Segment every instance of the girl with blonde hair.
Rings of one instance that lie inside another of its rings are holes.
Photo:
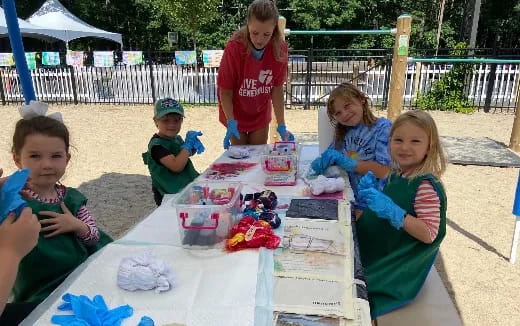
[[[382,315],[412,301],[420,290],[433,263],[446,231],[446,214],[447,204],[446,195],[440,179],[446,167],[446,161],[435,122],[426,111],[408,111],[397,118],[392,127],[390,134],[390,153],[392,161],[392,169],[383,190],[378,190],[375,185],[375,179],[371,171],[361,179],[359,185],[359,196],[365,200],[368,206],[357,222],[357,229],[361,258],[365,271],[372,318]]]

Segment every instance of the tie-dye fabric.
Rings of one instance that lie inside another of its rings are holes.
[[[390,157],[388,144],[392,122],[384,118],[378,118],[375,124],[369,127],[363,124],[358,125],[350,129],[345,136],[345,140],[341,147],[345,154],[353,158],[364,161],[374,161],[383,165],[390,165],[391,161]],[[354,206],[357,210],[366,208],[366,204],[358,196],[358,185],[362,175],[355,172],[348,172],[351,186],[355,195],[355,202]],[[378,179],[378,187],[381,191],[387,179]],[[334,143],[329,147],[334,149]]]

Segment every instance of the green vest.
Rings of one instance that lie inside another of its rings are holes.
[[[21,260],[16,280],[13,288],[14,302],[41,302],[77,267],[87,259],[89,255],[113,240],[100,230],[101,238],[96,246],[86,247],[74,233],[67,233],[44,239],[44,235],[51,232],[41,232],[36,247]],[[79,209],[83,205],[88,201],[80,192],[72,188],[67,188],[63,202],[75,217]],[[34,199],[26,201],[35,214],[41,211],[50,211],[63,213],[59,202],[54,204],[42,203]],[[51,217],[37,214],[38,220],[47,219]]]
[[[151,139],[148,145],[148,152],[142,154],[144,164],[147,165],[151,176],[153,185],[162,195],[167,194],[172,194],[177,193],[194,180],[199,174],[195,169],[190,159],[188,159],[187,164],[181,172],[174,172],[154,160],[151,155],[151,151],[152,147],[159,145],[163,147],[176,156],[181,152],[181,146],[185,143],[179,135],[171,139],[166,139],[158,137],[155,137]]]
[[[442,185],[436,177],[430,174],[409,180],[392,172],[382,192],[388,196],[399,206],[404,209],[412,216],[416,216],[413,205],[418,187],[424,179],[431,181],[440,199],[440,223],[437,237],[432,244],[426,244],[409,235],[403,228],[397,230],[385,219],[380,218],[367,207],[356,224],[361,257],[367,282],[368,294],[372,318],[382,315],[403,305],[413,300],[421,288],[433,263],[440,244],[446,234],[446,196]]]

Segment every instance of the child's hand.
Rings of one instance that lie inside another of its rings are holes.
[[[8,216],[0,226],[0,252],[4,252],[10,255],[16,259],[20,260],[35,247],[38,241],[38,236],[41,228],[37,218],[32,212],[31,208],[27,207],[22,210],[20,216],[16,219],[14,212],[8,215]]]
[[[184,143],[181,147],[182,148],[187,150],[191,153],[190,154],[194,152],[194,150],[201,153],[205,150],[197,136],[203,136],[203,133],[199,131],[188,131],[185,138]]]
[[[376,188],[377,182],[377,181],[372,171],[368,171],[360,180],[359,184],[358,185],[358,191],[359,191],[371,188],[378,189]]]
[[[383,218],[389,220],[390,224],[397,229],[399,229],[403,226],[406,213],[406,211],[394,203],[393,200],[381,192],[373,188],[363,190],[359,191],[360,197],[364,199],[370,209],[376,213],[378,217]]]
[[[322,159],[327,165],[327,167],[333,164],[335,164],[341,167],[347,171],[353,171],[357,166],[357,161],[354,159],[346,156],[342,153],[334,149],[327,149],[322,155]]]
[[[60,234],[72,232],[76,233],[78,236],[87,232],[88,232],[88,226],[83,222],[74,216],[72,214],[63,202],[61,202],[61,206],[64,213],[62,214],[50,211],[40,211],[39,214],[49,216],[53,218],[40,220],[40,224],[49,226],[42,227],[41,231],[54,231],[44,236],[46,238],[53,237]]]

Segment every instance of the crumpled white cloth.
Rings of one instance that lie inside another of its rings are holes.
[[[232,158],[239,159],[245,158],[249,157],[250,153],[248,149],[244,147],[234,146],[230,146],[228,150],[227,151],[228,156]]]
[[[332,193],[344,190],[345,186],[345,180],[342,178],[328,178],[320,174],[316,179],[310,181],[310,187],[312,194],[316,196],[325,193]]]
[[[155,289],[156,293],[167,291],[175,287],[175,275],[172,269],[163,261],[154,257],[150,251],[144,251],[135,256],[123,258],[120,263],[117,278],[117,282],[118,286],[126,290],[132,291],[141,290],[148,290]]]

